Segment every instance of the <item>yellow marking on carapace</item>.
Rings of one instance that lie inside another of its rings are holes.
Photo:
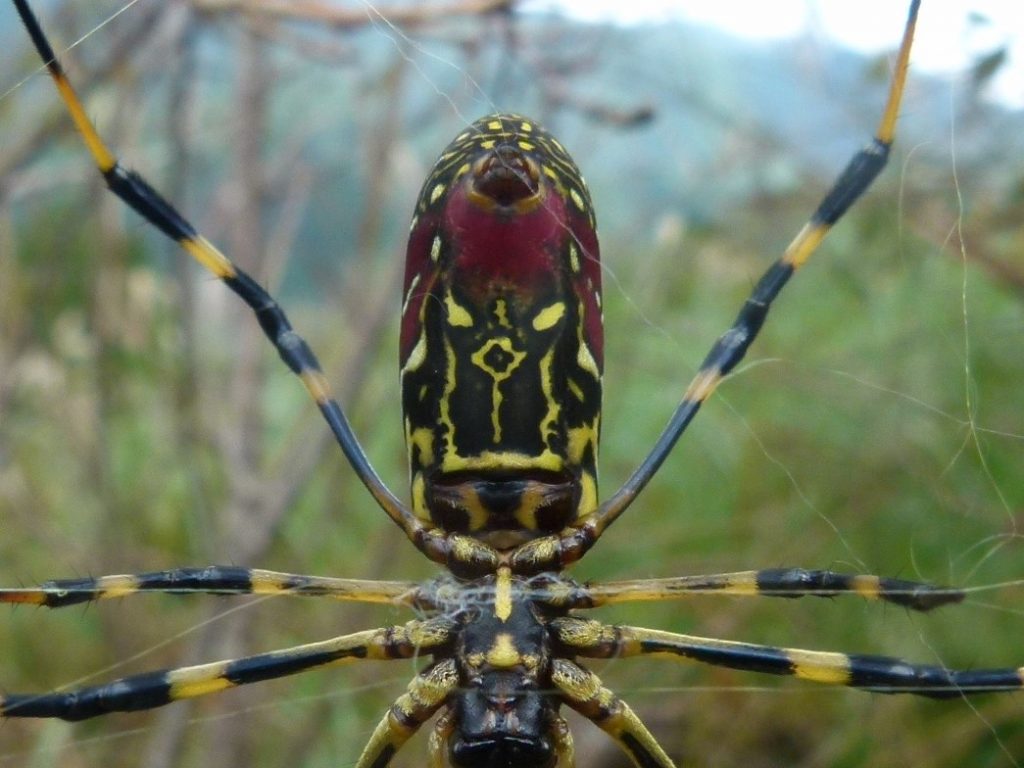
[[[488,664],[497,669],[511,669],[521,664],[521,657],[515,646],[512,635],[508,633],[498,633],[495,639],[494,645],[488,650],[486,658]]]
[[[422,332],[409,356],[401,370],[403,376],[408,372],[414,371],[418,369],[426,359],[427,345],[425,332]]]
[[[480,148],[487,150],[493,149],[496,145],[496,141],[492,139],[489,139],[484,141],[480,142]]]
[[[570,266],[573,273],[578,273],[580,269],[580,263],[578,250],[574,242],[569,242],[569,256]]]
[[[703,402],[712,394],[722,378],[718,368],[701,370],[690,384],[684,394],[684,399],[696,402]]]
[[[502,566],[498,571],[496,575],[495,590],[495,615],[503,622],[507,620],[510,616],[512,611],[512,583],[511,570],[506,566]]]
[[[436,203],[439,198],[444,194],[446,187],[444,183],[439,183],[431,190],[430,199],[430,203],[432,204]]]
[[[580,337],[577,356],[577,363],[580,367],[593,375],[595,379],[599,381],[601,376],[597,363],[585,341]]]
[[[206,667],[214,665],[204,665],[202,674],[187,674],[199,668],[188,668],[176,671],[168,674],[169,696],[170,700],[177,700],[196,697],[225,690],[236,686],[231,681],[221,676],[225,665],[221,664],[221,672],[207,672]]]
[[[493,432],[493,443],[500,443],[502,438],[502,428],[500,416],[500,410],[503,399],[503,395],[501,391],[501,383],[509,378],[527,356],[525,352],[515,349],[512,340],[508,337],[489,338],[483,346],[471,355],[471,362],[492,377],[491,407],[491,417]],[[505,369],[499,371],[488,362],[487,357],[496,347],[509,356]]]
[[[325,376],[321,371],[313,369],[308,369],[301,372],[299,376],[310,395],[318,405],[325,405],[331,398],[330,387]]]
[[[556,171],[550,167],[545,164],[542,168],[544,174],[556,182],[560,184],[561,180]]]
[[[849,659],[845,654],[838,653],[806,651],[791,649],[785,652],[793,666],[793,675],[799,678],[826,684],[847,685],[850,681]]]
[[[503,126],[500,120],[492,120],[487,124],[487,128],[492,131],[499,131],[503,130]]]
[[[533,131],[533,126],[530,122],[526,121],[522,121],[520,125],[520,129],[524,132],[529,133]]]
[[[455,300],[449,288],[445,295],[445,305],[447,312],[447,321],[449,325],[457,327],[473,327],[473,320],[469,311]]]
[[[586,207],[584,202],[581,196],[578,191],[574,188],[570,188],[569,193],[570,197],[572,201],[580,211],[585,211]]]
[[[521,140],[517,142],[520,149],[527,151],[531,151],[535,149],[535,145],[527,141]]]
[[[532,322],[533,329],[537,331],[543,331],[552,328],[564,316],[566,308],[564,302],[559,301],[541,310],[534,318]]]
[[[233,264],[211,243],[202,236],[198,235],[193,238],[186,238],[178,241],[181,247],[215,276],[222,279],[235,277],[237,273]]]
[[[855,575],[851,581],[851,585],[855,593],[869,599],[876,600],[880,598],[881,592],[881,585],[878,577],[870,575]]]
[[[442,243],[439,235],[435,235],[431,245],[430,256],[431,261],[435,263],[439,261]]]
[[[811,222],[805,225],[791,242],[784,253],[782,259],[783,263],[789,264],[795,269],[799,269],[815,251],[831,229],[829,225]]]
[[[470,162],[464,162],[456,171],[453,178],[453,181],[457,181],[459,179],[464,175],[470,171],[471,167]]]

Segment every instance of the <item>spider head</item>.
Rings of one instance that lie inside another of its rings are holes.
[[[460,688],[450,701],[454,725],[448,745],[451,764],[457,768],[551,768],[557,760],[551,726],[557,719],[558,700],[550,695],[550,685],[544,685],[550,653],[550,639],[540,617],[520,592],[521,584],[512,582],[510,603],[505,610],[498,606],[496,582],[492,576],[472,584],[465,594],[478,596],[479,601],[465,613],[457,658],[460,670]]]
[[[550,768],[555,764],[556,755],[548,730],[551,706],[540,693],[536,684],[525,675],[511,671],[490,671],[459,693],[455,703],[457,726],[449,744],[449,753],[452,764],[458,768]]]

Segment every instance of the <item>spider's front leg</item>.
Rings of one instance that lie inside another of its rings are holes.
[[[897,57],[895,71],[881,119],[871,142],[853,156],[808,221],[789,244],[783,255],[766,270],[741,308],[732,326],[721,335],[711,348],[654,447],[620,489],[590,514],[582,515],[559,534],[532,541],[520,547],[511,559],[513,571],[525,574],[562,569],[580,559],[616,519],[629,507],[660,467],[702,406],[723,380],[743,358],[762,327],[772,304],[794,273],[812,256],[835,224],[869,187],[886,165],[895,136],[895,129],[907,77],[920,0],[912,1]]]
[[[1013,691],[1024,688],[1024,667],[971,670],[952,670],[943,666],[915,664],[893,657],[858,655],[752,644],[623,625],[605,625],[595,621],[568,617],[555,620],[552,625],[559,640],[568,649],[586,658],[623,658],[650,655],[687,659],[717,666],[776,675],[791,676],[819,683],[857,688],[880,693],[907,693],[932,698],[956,698],[974,694]]]

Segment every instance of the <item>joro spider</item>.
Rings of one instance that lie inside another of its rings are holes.
[[[353,468],[377,502],[422,553],[448,571],[427,583],[353,580],[220,566],[47,582],[38,588],[0,589],[0,601],[59,607],[146,591],[322,596],[416,608],[423,617],[403,625],[377,628],[259,655],[138,675],[69,692],[0,695],[0,716],[79,720],[111,712],[146,709],[252,682],[359,659],[426,659],[424,668],[380,720],[356,765],[386,766],[412,733],[437,714],[429,741],[429,765],[471,768],[572,766],[573,740],[559,709],[566,704],[604,729],[637,766],[667,768],[674,763],[633,711],[579,660],[659,655],[873,691],[943,698],[1024,688],[1024,669],[954,670],[891,658],[764,646],[591,621],[575,614],[582,609],[630,601],[675,599],[698,592],[786,597],[856,595],[923,611],[963,599],[961,591],[893,578],[791,568],[604,583],[578,583],[563,572],[585,554],[646,486],[700,407],[745,354],[782,287],[884,167],[894,136],[919,3],[912,2],[887,103],[873,141],[855,155],[802,230],[761,278],[730,328],[716,341],[652,450],[619,491],[599,503],[596,478],[603,360],[599,252],[589,194],[573,161],[557,140],[528,118],[510,114],[486,115],[455,138],[436,163],[420,193],[409,237],[400,340],[402,399],[411,474],[411,505],[398,500],[372,469],[310,350],[272,297],[196,230],[139,175],[124,170],[89,121],[26,0],[13,0],[98,168],[114,193],[230,287],[249,306],[287,366],[302,380]]]

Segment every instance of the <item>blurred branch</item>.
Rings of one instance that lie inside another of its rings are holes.
[[[265,16],[289,21],[314,22],[338,29],[355,28],[376,24],[380,21],[400,26],[418,26],[439,21],[446,21],[457,16],[476,16],[494,13],[509,13],[517,0],[454,0],[446,4],[430,5],[419,4],[406,7],[390,7],[383,9],[369,8],[357,11],[314,0],[291,2],[287,0],[261,0],[254,2],[243,0],[193,0],[197,10],[206,13],[240,13],[253,17]]]

